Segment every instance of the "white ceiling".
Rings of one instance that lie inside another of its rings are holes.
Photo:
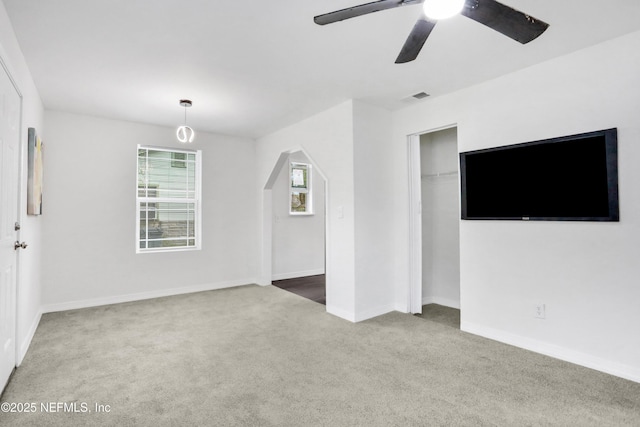
[[[182,123],[184,111],[177,102],[184,97],[194,101],[188,112],[188,123],[197,130],[256,138],[354,97],[393,110],[423,101],[407,100],[407,96],[424,91],[436,97],[626,33],[640,30],[640,0],[558,0],[506,0],[502,2],[550,24],[544,35],[524,46],[484,26],[462,16],[439,22],[416,61],[398,66],[393,62],[421,11],[417,4],[323,26],[313,24],[313,16],[367,2],[355,0],[270,0],[3,0],[36,84],[46,108],[145,123],[172,126]]]

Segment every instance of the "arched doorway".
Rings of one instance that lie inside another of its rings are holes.
[[[263,202],[263,242],[262,285],[272,284],[322,304],[326,304],[326,235],[326,215],[327,181],[323,173],[303,149],[299,148],[281,153],[264,187]],[[304,168],[304,183],[302,180],[292,187],[292,166]],[[300,206],[300,197],[306,205]]]

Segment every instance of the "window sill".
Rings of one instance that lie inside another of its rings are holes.
[[[136,251],[136,254],[160,253],[181,252],[198,251],[202,248],[198,246],[199,247],[188,247],[166,248],[158,248],[142,249],[138,248]]]

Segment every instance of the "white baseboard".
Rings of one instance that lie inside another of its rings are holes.
[[[256,283],[255,278],[243,280],[220,282],[216,283],[190,286],[178,288],[164,289],[138,293],[112,296],[85,300],[75,301],[45,305],[42,310],[43,313],[48,313],[113,304],[149,299],[176,295],[228,288]]]
[[[311,270],[295,272],[286,273],[272,274],[272,280],[283,280],[295,278],[326,274],[324,269],[314,269],[316,270]]]
[[[424,296],[422,300],[422,305],[435,304],[444,306],[457,309],[460,309],[460,301],[451,299],[438,297],[434,296]]]
[[[328,313],[354,323],[356,322],[355,318],[355,314],[352,312],[335,307],[336,306],[327,305],[326,308],[327,313]]]
[[[261,286],[268,286],[272,285],[272,280],[266,277],[262,277],[256,281],[256,285],[257,284]]]
[[[596,370],[632,381],[640,383],[640,370],[639,368],[604,359],[556,345],[532,339],[507,332],[464,321],[461,324],[461,330],[470,333],[518,347],[592,369]]]
[[[32,341],[36,331],[41,319],[43,312],[42,310],[39,310],[34,318],[25,338],[21,343],[16,359],[16,366],[19,367],[24,359]]]
[[[394,304],[387,304],[389,305],[380,306],[372,308],[362,311],[358,311],[355,316],[355,322],[360,322],[372,318],[376,317],[395,311]]]
[[[395,306],[393,304],[389,305],[381,306],[365,310],[357,313],[351,312],[331,306],[327,305],[327,311],[328,313],[339,317],[354,323],[360,322],[365,320],[389,313],[395,311]]]

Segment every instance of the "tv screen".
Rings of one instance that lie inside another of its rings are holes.
[[[460,153],[461,181],[461,218],[469,220],[538,220],[561,221],[619,221],[617,154],[617,128],[601,131],[474,151]]]

